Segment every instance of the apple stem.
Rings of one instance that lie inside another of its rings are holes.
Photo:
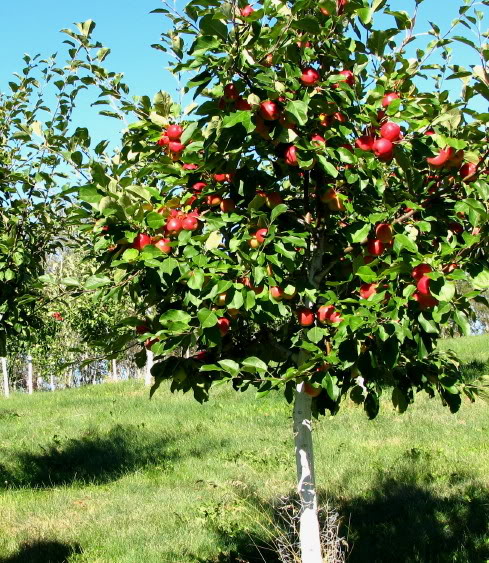
[[[9,398],[10,394],[9,385],[8,373],[7,368],[7,360],[4,356],[3,358],[2,356],[1,361],[3,376],[3,386],[4,394],[5,398]]]
[[[152,351],[148,349],[146,349],[146,354],[147,362],[146,360],[145,379],[145,385],[148,386],[152,385],[152,375],[151,370],[153,366],[153,362],[154,356]]]
[[[312,397],[303,391],[304,384],[300,383],[296,388],[293,419],[294,423],[293,427],[294,431],[295,449],[297,473],[297,489],[300,500],[300,539],[301,559],[302,563],[323,563],[321,551],[320,530],[318,516],[318,506],[315,479],[312,433],[312,421],[311,413]]]

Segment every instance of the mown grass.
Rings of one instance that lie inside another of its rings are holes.
[[[293,492],[295,475],[289,404],[274,395],[257,400],[252,393],[236,394],[229,389],[217,388],[208,404],[198,405],[190,396],[172,395],[163,387],[151,401],[139,381],[27,396],[19,395],[0,402],[0,562],[59,563],[63,562],[123,563],[275,561],[266,546],[271,542],[274,499]],[[336,417],[323,419],[315,425],[316,469],[321,498],[339,510],[350,548],[349,562],[485,562],[489,557],[489,412],[486,404],[465,402],[460,412],[452,416],[439,402],[420,396],[404,416],[394,413],[386,397],[380,417],[370,422],[353,404],[346,404]],[[488,338],[454,342],[469,360],[488,357]],[[262,545],[261,556],[253,545]]]

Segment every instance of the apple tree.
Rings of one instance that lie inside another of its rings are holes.
[[[452,323],[466,333],[472,313],[471,304],[489,285],[488,246],[487,114],[476,109],[489,99],[488,47],[456,32],[480,27],[483,16],[470,1],[464,2],[448,35],[432,24],[427,42],[417,44],[414,15],[390,9],[385,0],[265,1],[252,7],[241,3],[194,0],[178,13],[169,5],[155,11],[171,19],[172,29],[156,47],[174,56],[173,73],[187,77],[185,92],[194,99],[184,111],[164,94],[119,103],[120,113],[136,112],[138,119],[126,132],[117,155],[85,164],[91,180],[79,191],[87,229],[97,220],[92,253],[99,259],[99,297],[107,299],[130,295],[138,315],[126,320],[155,355],[153,392],[163,380],[170,380],[172,391],[192,391],[198,401],[205,401],[214,382],[228,380],[237,391],[255,387],[261,395],[277,389],[294,405],[294,429],[301,513],[302,561],[322,561],[319,542],[310,417],[337,413],[346,398],[362,405],[370,419],[378,415],[382,393],[391,395],[394,408],[403,413],[421,391],[438,398],[453,412],[460,408],[464,395],[473,400],[476,390],[464,380],[455,356],[436,350],[441,328]],[[451,60],[451,44],[459,42],[471,48],[474,58],[466,68]],[[97,70],[104,103],[117,92],[117,81],[107,83],[104,71]],[[470,291],[459,291],[457,281],[470,283]]]

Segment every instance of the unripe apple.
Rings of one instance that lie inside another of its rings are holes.
[[[248,5],[246,6],[240,10],[240,13],[242,17],[248,17],[255,11],[251,5]]]
[[[168,244],[171,242],[170,239],[166,238],[162,238],[155,242],[154,245],[157,248],[162,252],[166,254],[167,254],[171,253],[172,249],[172,247]]]
[[[376,226],[375,230],[376,236],[382,243],[389,244],[393,241],[393,228],[391,224],[381,223]]]
[[[289,293],[284,292],[283,298],[286,300],[292,300],[296,297],[297,293],[297,290],[295,288],[292,290],[290,289],[288,290],[293,292]]]
[[[298,321],[301,326],[306,327],[313,325],[315,320],[315,315],[313,311],[309,308],[305,307],[299,307],[296,312],[297,317]]]
[[[220,206],[222,212],[225,213],[230,213],[234,210],[236,206],[234,200],[230,198],[226,198],[221,201]]]
[[[223,337],[229,332],[230,326],[230,320],[224,317],[222,317],[218,319],[217,326],[218,326],[221,337]]]
[[[198,219],[194,216],[187,216],[182,222],[182,227],[183,229],[188,231],[192,231],[196,230],[199,226]]]
[[[320,198],[322,202],[326,204],[329,209],[334,212],[342,211],[346,210],[343,201],[339,196],[337,191],[333,188],[330,188],[321,194]]]
[[[423,263],[418,265],[412,269],[411,274],[412,278],[418,281],[427,273],[432,272],[432,270],[431,266],[425,263]]]
[[[365,283],[360,286],[359,293],[361,298],[366,299],[377,293],[377,288],[378,284],[372,283]]]
[[[284,290],[281,288],[277,286],[271,286],[269,292],[271,297],[278,301],[281,301],[284,297]]]
[[[140,251],[145,247],[151,244],[152,243],[151,236],[148,235],[143,233],[139,233],[135,238],[132,244],[132,248],[134,248]]]
[[[248,246],[249,244],[250,248],[255,249],[259,248],[261,245],[260,241],[259,243],[255,236],[252,236],[248,241]]]
[[[360,149],[366,151],[372,151],[375,139],[371,136],[369,135],[365,135],[360,137],[355,141],[355,146]]]
[[[382,106],[386,108],[387,107],[396,99],[400,98],[399,94],[398,94],[394,92],[390,92],[385,95],[382,100]]]
[[[239,98],[236,102],[235,104],[235,108],[238,110],[242,111],[247,110],[251,110],[252,108],[248,101],[243,98]]]
[[[393,155],[393,145],[391,141],[385,138],[381,138],[375,140],[373,144],[373,149],[374,153],[379,159],[384,160],[390,160]]]
[[[225,292],[218,295],[216,300],[216,304],[221,307],[225,306],[225,305],[227,301],[227,292]]]
[[[455,153],[455,149],[452,147],[447,147],[440,150],[436,157],[427,158],[427,163],[431,166],[436,169],[441,168],[446,165],[449,160],[453,157]]]
[[[222,200],[221,196],[217,194],[211,194],[207,196],[206,197],[206,204],[211,207],[215,207],[220,205]]]
[[[302,71],[300,78],[301,83],[306,86],[313,86],[317,84],[320,80],[320,76],[318,72],[313,67],[308,67]]]
[[[177,217],[173,217],[168,220],[168,221],[166,225],[166,231],[170,234],[177,234],[181,231],[183,227],[181,219]]]
[[[271,53],[269,53],[262,59],[261,64],[264,66],[269,67],[273,66],[273,54]]]
[[[259,111],[260,116],[265,120],[272,121],[279,119],[281,112],[279,105],[275,101],[266,100],[268,101],[261,102],[260,106]]]
[[[297,152],[297,148],[293,145],[291,145],[286,148],[284,155],[285,161],[289,166],[298,166]]]
[[[385,245],[378,239],[369,239],[367,243],[367,249],[370,255],[375,256],[379,256],[383,253],[385,249]]]
[[[314,387],[313,385],[306,381],[303,385],[303,391],[308,395],[314,398],[320,395],[322,391],[322,387]]]
[[[459,172],[461,177],[464,182],[470,182],[476,178],[477,174],[478,168],[476,164],[467,162],[461,167]]]
[[[165,132],[166,135],[170,141],[179,141],[183,133],[183,129],[180,125],[174,124],[169,126],[168,126]]]
[[[401,137],[401,129],[398,124],[394,122],[388,121],[381,126],[380,131],[381,137],[388,140],[392,142],[398,141]]]
[[[229,102],[238,100],[239,96],[239,93],[237,88],[235,84],[231,83],[228,84],[224,86],[224,99]]]
[[[283,200],[281,195],[277,192],[270,192],[265,195],[265,199],[267,207],[271,209],[275,208],[278,205],[283,203]]]

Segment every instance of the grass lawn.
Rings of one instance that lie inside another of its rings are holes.
[[[172,395],[163,386],[149,402],[147,389],[136,381],[26,396],[18,393],[9,400],[0,400],[0,563],[60,563],[64,561],[98,563],[191,563],[276,561],[266,547],[270,540],[267,530],[273,531],[271,501],[293,492],[295,475],[290,407],[280,397],[270,396],[257,400],[252,392],[238,395],[222,387],[216,389],[210,402],[201,407],[190,396]],[[316,468],[322,503],[329,502],[343,517],[343,533],[348,538],[350,562],[486,562],[489,558],[489,410],[486,404],[465,402],[460,412],[452,416],[439,402],[420,396],[404,416],[394,413],[386,396],[380,416],[370,423],[360,409],[347,402],[336,417],[323,419],[315,425]],[[489,361],[489,340],[487,336],[442,343],[458,349],[466,361]],[[252,545],[266,546],[260,556]]]

